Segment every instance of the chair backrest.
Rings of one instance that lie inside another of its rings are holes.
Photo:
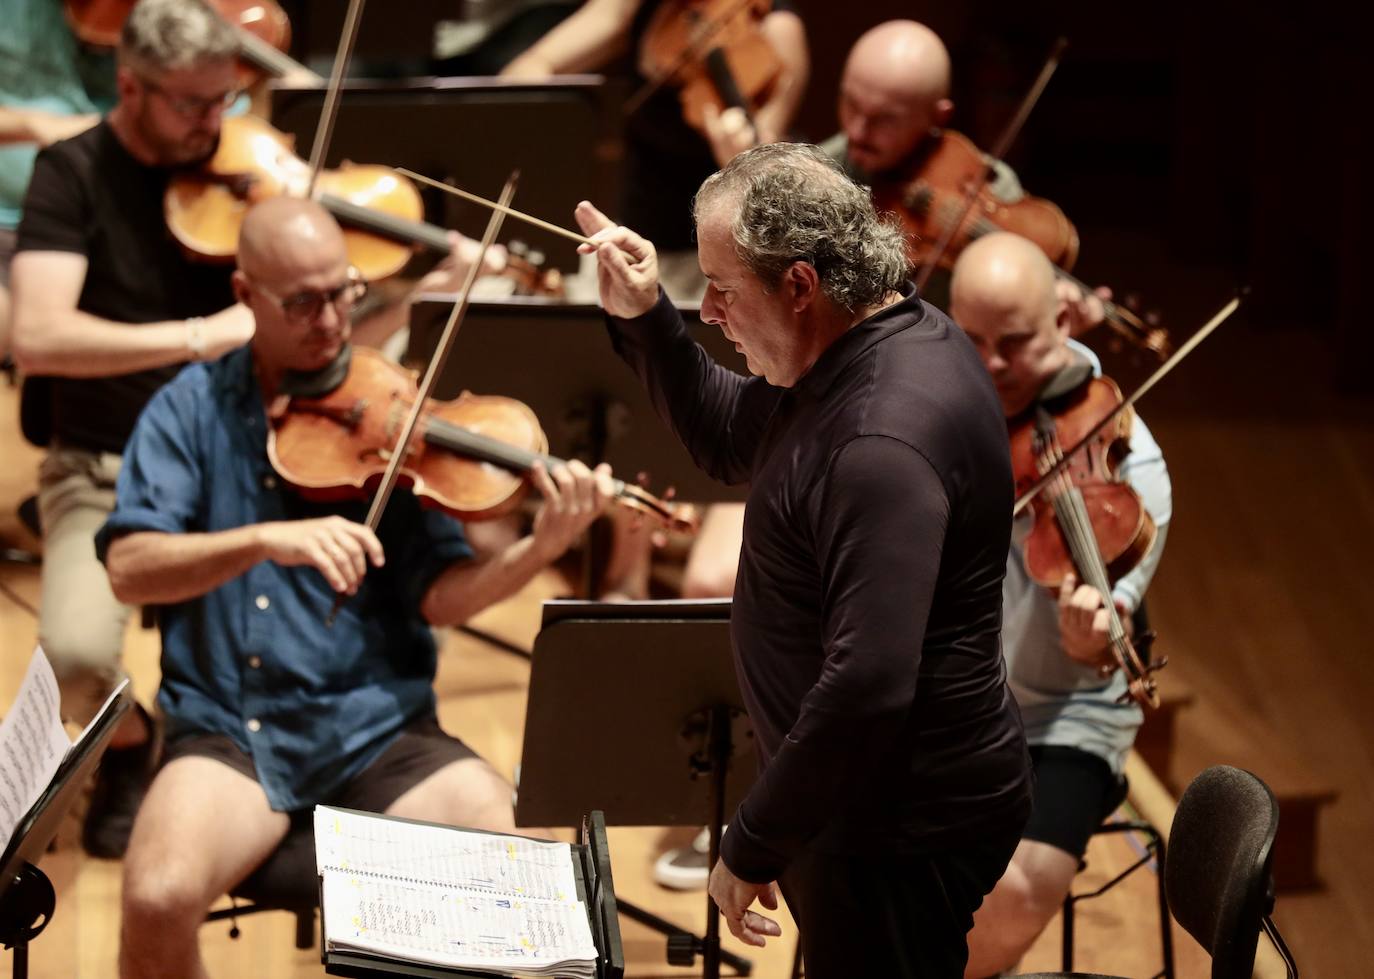
[[[1261,780],[1247,771],[1224,765],[1208,768],[1192,781],[1177,804],[1164,871],[1168,900],[1173,917],[1213,956],[1212,979],[1250,979],[1263,918],[1272,909],[1271,851],[1278,825],[1279,809],[1271,792]]]

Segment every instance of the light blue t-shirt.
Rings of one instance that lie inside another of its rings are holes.
[[[1032,525],[1029,510],[1015,520],[1003,589],[1003,649],[1007,663],[1009,684],[1020,707],[1028,744],[1074,747],[1104,759],[1118,775],[1144,716],[1136,703],[1117,704],[1128,685],[1120,669],[1104,682],[1094,668],[1078,664],[1063,651],[1059,633],[1057,596],[1028,577],[1022,547]],[[1131,611],[1137,608],[1161,559],[1172,511],[1170,481],[1162,452],[1141,417],[1135,416],[1128,453],[1117,472],[1138,494],[1157,526],[1157,539],[1138,566],[1114,585],[1112,594]],[[1101,375],[1100,362],[1088,348],[1069,340],[1072,349],[1092,363],[1095,375]]]
[[[74,115],[102,113],[112,107],[116,99],[114,53],[85,47],[75,38],[65,20],[61,0],[5,0],[4,30],[0,32],[0,105]],[[0,144],[0,228],[13,229],[19,225],[20,211],[39,147],[32,143]]]

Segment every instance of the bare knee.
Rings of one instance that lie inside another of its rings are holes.
[[[144,861],[126,863],[123,879],[122,907],[125,931],[145,935],[166,934],[196,927],[204,917],[214,896],[205,894],[204,882],[173,860],[159,862],[158,866],[150,866]]]
[[[975,915],[973,928],[969,935],[969,960],[966,977],[984,977],[1014,968],[1062,906],[1077,867],[1076,858],[1047,844],[1023,840],[1002,877]]]

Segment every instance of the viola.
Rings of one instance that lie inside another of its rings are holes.
[[[293,152],[290,138],[254,116],[224,117],[217,152],[199,168],[178,173],[169,184],[164,200],[164,213],[171,233],[188,253],[206,261],[232,262],[236,254],[239,233],[246,211],[259,200],[278,195],[305,196],[310,184],[309,165]],[[423,203],[415,184],[389,167],[348,163],[320,174],[314,198],[338,220],[343,229],[349,260],[367,280],[376,281],[401,271],[419,245],[446,256],[451,249],[447,230],[422,221]],[[557,295],[562,285],[550,274],[515,255],[510,272],[530,295]]]
[[[998,231],[1010,231],[1035,243],[1054,264],[1058,276],[1077,285],[1087,296],[1091,288],[1070,273],[1079,252],[1079,233],[1057,205],[1043,198],[1028,196],[1009,204],[993,195],[986,179],[987,158],[966,136],[951,130],[944,130],[932,137],[928,149],[917,157],[914,166],[901,176],[874,182],[873,197],[876,209],[895,214],[909,238],[908,256],[914,266],[924,266],[934,259],[939,267],[951,269],[965,246],[983,235]],[[1104,300],[1105,323],[1130,342],[1166,359],[1172,350],[1166,331],[1147,323],[1129,307]],[[961,213],[966,215],[950,236],[946,247],[935,256],[935,244],[943,239]],[[980,187],[971,207],[965,208],[966,195],[973,186]]]
[[[1023,547],[1028,575],[1039,584],[1056,590],[1070,574],[1099,591],[1109,615],[1109,649],[1127,679],[1129,698],[1157,708],[1159,700],[1153,672],[1164,664],[1142,661],[1111,598],[1111,585],[1138,565],[1154,544],[1156,525],[1137,494],[1116,472],[1127,451],[1133,417],[1129,409],[1119,410],[1123,400],[1119,387],[1110,379],[1097,377],[1034,405],[1010,433],[1012,463],[1018,497],[1055,466],[1060,471],[1032,503],[1033,525]],[[1064,446],[1076,446],[1086,438],[1086,442],[1064,462]],[[1099,424],[1116,410],[1116,416],[1099,430]]]
[[[666,82],[677,87],[685,121],[700,133],[706,134],[705,109],[710,104],[719,111],[732,107],[742,109],[753,124],[753,110],[765,101],[782,73],[782,63],[760,27],[763,18],[772,10],[772,0],[669,0],[659,5],[646,28],[639,53],[639,68],[650,84],[626,105],[627,115],[650,93]]]
[[[316,500],[367,499],[385,471],[403,425],[418,395],[415,376],[370,348],[352,347],[338,379],[330,378],[322,392],[286,394],[275,399],[269,410],[268,458],[278,474],[306,498]],[[450,402],[431,402],[422,413],[399,474],[426,505],[437,507],[466,522],[505,516],[518,504],[529,483],[525,476],[536,461],[551,469],[563,461],[547,454],[547,439],[531,409],[515,399],[497,396],[478,396],[466,392]],[[636,485],[615,480],[616,501],[675,531],[696,532],[696,519],[693,510],[657,497]]]
[[[211,7],[238,32],[241,47],[240,86],[247,89],[263,77],[281,77],[288,74],[314,75],[286,54],[290,44],[291,28],[286,13],[274,0],[208,0]],[[137,0],[64,0],[65,14],[74,34],[83,42],[98,47],[117,47],[123,24]]]

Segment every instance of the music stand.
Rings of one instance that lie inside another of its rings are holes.
[[[438,180],[450,179],[467,191],[494,198],[512,169],[519,169],[522,177],[515,205],[524,212],[568,221],[581,199],[618,200],[620,148],[619,87],[596,75],[574,75],[533,83],[493,78],[419,78],[395,81],[353,80],[344,84],[325,166],[335,167],[343,160],[401,166]],[[277,81],[271,88],[272,124],[296,138],[295,152],[308,159],[325,95],[324,88],[312,85],[288,86]],[[486,210],[440,191],[422,188],[430,221],[479,237],[489,215]],[[519,239],[545,254],[547,264],[569,273],[578,267],[576,243],[520,222],[508,221],[502,240]],[[384,133],[384,149],[379,149],[378,136]]]
[[[56,834],[61,822],[102,755],[117,725],[132,705],[126,679],[64,757],[47,787],[21,819],[0,860],[0,943],[14,950],[12,977],[21,979],[27,976],[28,944],[49,924],[55,905],[55,893],[49,879],[36,865]]]
[[[752,757],[732,766],[731,756],[753,739],[735,676],[729,636],[729,600],[624,603],[547,602],[534,650],[516,813],[516,825],[575,826],[591,803],[605,811],[608,825],[707,825],[711,866],[718,859],[721,828],[747,792],[756,771]],[[622,913],[667,935],[669,964],[691,966],[701,953],[704,979],[717,979],[722,961],[748,976],[753,963],[720,948],[718,909],[708,893],[706,937],[697,936],[620,899]]]

